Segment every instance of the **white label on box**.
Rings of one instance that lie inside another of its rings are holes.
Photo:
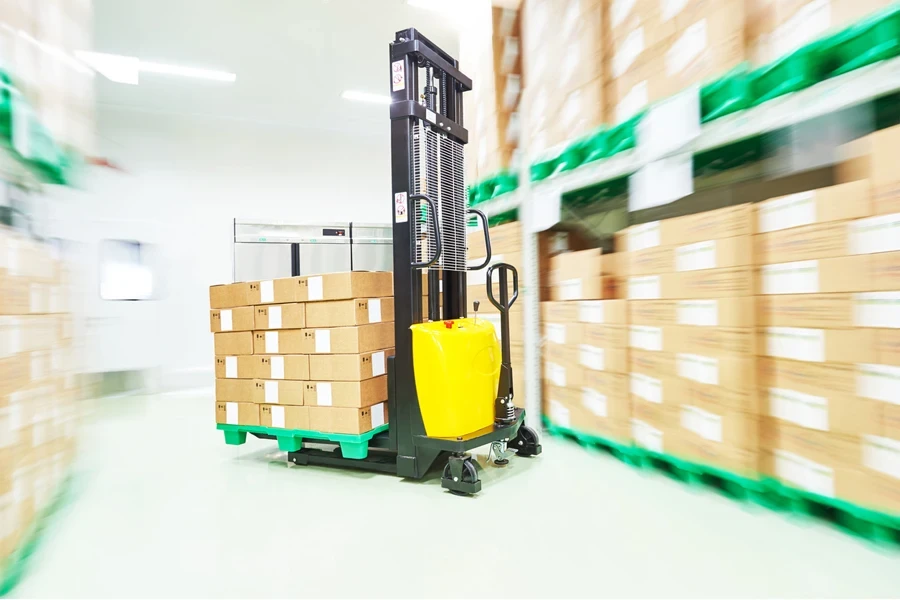
[[[656,299],[660,298],[661,281],[660,276],[656,275],[651,276],[633,277],[628,278],[628,299],[635,300]]]
[[[635,443],[639,446],[658,453],[663,453],[663,432],[643,421],[631,419],[632,429],[632,433]]]
[[[718,300],[685,300],[677,302],[677,324],[682,325],[713,327],[718,326]]]
[[[368,299],[368,323],[380,323],[382,319],[381,308],[381,299]]]
[[[561,403],[552,399],[550,401],[550,419],[553,424],[564,427],[570,427],[570,416],[569,409]]]
[[[582,405],[597,416],[602,418],[606,418],[608,414],[607,407],[608,402],[606,396],[590,388],[584,387],[582,389]]]
[[[638,373],[631,373],[631,392],[641,398],[650,402],[658,404],[663,403],[663,394],[662,383],[660,380]]]
[[[497,338],[500,339],[502,335],[500,318],[500,314],[483,314],[477,318],[483,319],[491,323],[494,327]]]
[[[322,300],[324,296],[323,287],[323,279],[321,275],[307,278],[308,296],[308,300],[313,301]]]
[[[848,224],[850,236],[849,244],[850,254],[864,254],[896,251],[900,250],[900,213],[871,217],[852,221]]]
[[[819,272],[817,260],[811,260],[761,266],[762,282],[762,294],[794,294],[815,293],[819,292]]]
[[[233,331],[233,311],[229,309],[220,311],[220,323],[221,331]]]
[[[604,305],[602,301],[587,301],[579,303],[579,309],[578,320],[583,323],[590,323],[601,324],[605,323]]]
[[[628,251],[634,252],[660,246],[661,242],[661,228],[659,220],[649,223],[633,226],[627,230]]]
[[[676,357],[678,376],[705,384],[718,385],[718,360],[714,358],[694,354],[678,353]]]
[[[226,402],[226,423],[229,424],[237,425],[239,420],[238,416],[239,412],[238,409],[238,404],[234,402]]]
[[[270,356],[270,379],[283,380],[285,376],[285,360],[284,356]]]
[[[279,333],[276,331],[265,331],[265,350],[267,354],[277,354],[279,351]]]
[[[238,378],[238,358],[235,356],[225,356],[225,378]]]
[[[662,351],[663,347],[663,331],[661,327],[639,326],[629,326],[629,346],[650,351]]]
[[[900,479],[900,441],[878,436],[863,435],[863,464],[869,468],[889,476],[896,479]]]
[[[758,233],[772,232],[815,223],[817,219],[815,195],[811,190],[768,201],[758,209]]]
[[[566,344],[566,324],[548,323],[545,326],[545,330],[548,341],[558,344]]]
[[[267,281],[260,281],[260,295],[261,303],[269,303],[274,302],[274,283],[271,279]]]
[[[282,406],[272,406],[270,408],[272,420],[272,428],[285,428],[285,408]]]
[[[832,469],[793,453],[777,449],[774,451],[775,457],[775,471],[778,477],[801,488],[816,494],[829,497],[834,497],[834,473]]]
[[[716,244],[715,239],[677,247],[675,252],[676,264],[676,271],[690,271],[716,268]]]
[[[769,391],[771,416],[811,429],[829,431],[828,402],[826,398],[782,388],[770,388]]]
[[[331,353],[330,335],[330,331],[326,329],[317,329],[315,332],[315,352],[320,353]]]
[[[582,279],[578,278],[566,280],[557,285],[560,295],[560,299],[564,301],[581,299],[584,295],[583,290]]]
[[[371,420],[371,425],[373,429],[385,424],[385,420],[384,409],[385,403],[380,403],[375,405],[370,408]]]
[[[271,404],[279,404],[279,381],[268,381],[268,380],[264,382],[265,398],[265,402]]]
[[[722,417],[694,406],[684,405],[681,411],[681,424],[683,428],[707,440],[721,443],[723,439]]]
[[[373,377],[383,375],[386,371],[386,359],[384,350],[372,354],[371,357],[372,373]]]
[[[619,77],[627,71],[643,51],[645,47],[643,31],[643,27],[638,27],[630,32],[622,43],[618,52],[616,52],[612,59],[612,69],[615,78]]]
[[[282,328],[282,306],[269,306],[268,309],[268,329],[278,329]]]
[[[547,379],[554,385],[560,387],[565,387],[567,380],[565,367],[551,362],[545,362],[545,374]]]
[[[900,292],[873,292],[869,293],[854,294],[854,324],[859,327],[888,328],[900,328]]]
[[[770,327],[765,329],[766,335],[766,356],[813,362],[825,362],[825,331],[821,329],[816,329],[785,327]]]
[[[610,5],[609,12],[611,24],[612,27],[616,27],[621,24],[633,9],[637,1],[638,0],[613,0],[612,4]]]
[[[603,348],[601,348],[585,344],[581,344],[579,347],[579,361],[581,365],[594,370],[605,370],[605,352]]]
[[[857,369],[857,396],[900,405],[900,367],[874,364],[858,364]]]
[[[329,382],[320,382],[316,384],[317,402],[317,406],[332,406],[332,384]]]
[[[707,28],[706,19],[702,19],[687,28],[678,40],[672,44],[665,57],[667,75],[672,76],[682,72],[707,46]]]

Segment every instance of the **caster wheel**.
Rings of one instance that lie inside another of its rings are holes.
[[[523,425],[519,429],[516,437],[509,443],[509,447],[516,450],[519,457],[529,457],[539,455],[542,451],[537,434],[532,428]]]
[[[452,457],[445,467],[442,476],[442,487],[449,490],[453,494],[461,496],[470,496],[481,490],[481,482],[478,477],[477,470],[470,457],[462,458]],[[459,472],[455,474],[454,466],[459,467]]]

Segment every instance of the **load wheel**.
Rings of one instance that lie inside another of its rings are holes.
[[[508,443],[508,448],[516,450],[518,456],[523,457],[529,457],[541,454],[542,450],[536,431],[526,425],[521,425],[515,438]]]
[[[444,469],[441,481],[442,487],[457,495],[468,496],[475,494],[481,490],[481,482],[478,477],[477,469],[470,455],[466,454],[454,454],[449,457],[448,462]]]

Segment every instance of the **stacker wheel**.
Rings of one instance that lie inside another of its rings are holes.
[[[517,451],[517,455],[521,457],[529,457],[541,454],[542,450],[537,433],[530,427],[522,425],[519,429],[515,438],[509,442],[508,447]]]
[[[470,456],[466,455],[461,456],[451,456],[447,464],[444,469],[441,482],[443,488],[448,489],[452,494],[463,496],[469,496],[481,491],[481,481],[479,480],[477,470]]]

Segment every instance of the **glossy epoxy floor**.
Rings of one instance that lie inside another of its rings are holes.
[[[86,428],[72,502],[56,518],[21,585],[12,594],[18,597],[126,598],[131,597],[494,597],[900,597],[900,553],[886,554],[825,526],[799,522],[759,509],[752,510],[708,492],[696,492],[658,475],[640,473],[610,458],[552,438],[545,438],[543,457],[513,460],[507,468],[486,467],[482,495],[468,500],[441,492],[438,479],[411,483],[387,476],[309,467],[288,467],[272,442],[255,440],[242,447],[227,447],[213,425],[211,390],[149,397],[122,398],[102,403]]]

